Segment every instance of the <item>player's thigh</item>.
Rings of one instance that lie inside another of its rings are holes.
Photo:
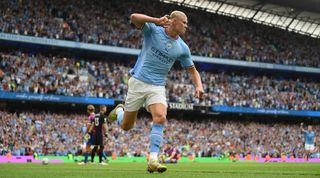
[[[103,144],[103,137],[100,133],[99,135],[96,135],[95,138],[95,144],[93,145],[97,146],[101,146],[99,145]]]
[[[313,148],[312,149],[313,145],[311,144],[305,144],[305,150],[307,151],[311,151]]]
[[[146,88],[145,83],[138,80],[133,77],[131,77],[128,82],[128,89],[127,96],[125,102],[125,111],[130,112],[134,112],[139,110],[143,105],[145,101],[146,94],[147,94],[145,90],[144,89]],[[134,116],[134,114],[128,114],[124,117],[128,118],[132,116]]]
[[[165,91],[165,87],[163,86],[159,86],[149,85],[147,89],[146,99],[145,103],[146,109],[147,111],[151,112],[150,107],[148,106],[155,104],[163,104],[161,105],[165,106],[165,111],[167,107],[167,103]]]
[[[153,122],[159,124],[164,124],[166,121],[167,109],[166,105],[165,105],[162,103],[155,103],[148,106],[148,107],[152,116]]]
[[[310,152],[314,150],[314,145],[312,144],[308,144],[306,148],[308,149],[306,150]]]
[[[165,93],[165,87],[163,86],[152,86],[152,89],[151,87],[147,96],[146,103],[146,109],[151,113],[153,118],[153,122],[161,124],[164,124],[166,120],[167,110],[167,103]]]
[[[95,135],[96,134],[90,134],[90,138],[88,142],[87,141],[87,146],[91,147],[91,145],[94,145]]]

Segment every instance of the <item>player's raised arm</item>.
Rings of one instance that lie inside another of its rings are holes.
[[[154,23],[158,25],[165,26],[169,25],[171,21],[169,19],[167,15],[160,18],[152,17],[144,14],[134,13],[130,15],[131,20],[131,24],[132,22],[137,28],[141,29],[144,25],[147,22]]]
[[[194,65],[192,66],[188,68],[187,67],[187,71],[191,74],[191,79],[193,83],[195,86],[195,95],[197,98],[201,98],[202,97],[204,93],[203,86],[202,84],[200,75],[195,66]]]
[[[305,131],[303,127],[304,124],[302,122],[300,125],[301,132],[303,132],[304,134]]]

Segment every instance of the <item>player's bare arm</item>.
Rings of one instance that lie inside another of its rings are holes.
[[[304,128],[303,127],[304,124],[302,122],[300,125],[301,132],[305,132]]]
[[[106,137],[108,133],[108,127],[106,123],[104,123],[103,126],[103,128],[105,132],[106,133],[104,133]]]
[[[92,123],[86,134],[90,134],[93,129],[94,125]]]
[[[86,125],[86,133],[89,133],[89,129],[91,128],[91,123],[89,121]]]
[[[192,66],[188,68],[187,67],[187,71],[191,74],[191,79],[192,81],[195,86],[195,95],[197,98],[201,98],[202,97],[204,93],[203,86],[201,80],[200,74],[199,73],[195,67],[194,65]]]
[[[130,19],[131,17],[131,22],[139,29],[141,29],[144,25],[144,23],[148,22],[153,23],[157,24],[155,25],[165,26],[169,25],[171,23],[170,19],[166,16],[165,16],[158,18],[152,17],[144,14],[134,13],[132,13]]]
[[[88,128],[87,129],[87,130],[84,136],[85,140],[89,140],[90,138],[90,134],[94,126],[91,124],[92,125]]]

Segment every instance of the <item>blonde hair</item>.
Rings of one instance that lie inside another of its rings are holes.
[[[94,112],[95,108],[93,105],[89,105],[88,104],[87,109],[89,112]]]
[[[169,17],[171,19],[178,17],[186,17],[187,18],[186,14],[185,13],[181,11],[175,10],[176,11],[172,11]]]

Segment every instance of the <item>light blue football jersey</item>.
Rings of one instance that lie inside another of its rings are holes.
[[[161,26],[157,26],[153,23],[146,23],[142,29],[144,37],[143,45],[134,68],[130,69],[130,74],[137,79],[149,84],[160,86],[164,86],[166,82],[166,76],[176,60],[179,60],[182,67],[186,68],[194,65],[191,57],[191,53],[189,48],[183,40],[179,36],[177,40],[170,37],[165,33],[165,29]]]
[[[314,131],[308,132],[310,131],[305,131],[304,135],[305,133],[305,143],[308,144],[314,144],[315,132]]]

